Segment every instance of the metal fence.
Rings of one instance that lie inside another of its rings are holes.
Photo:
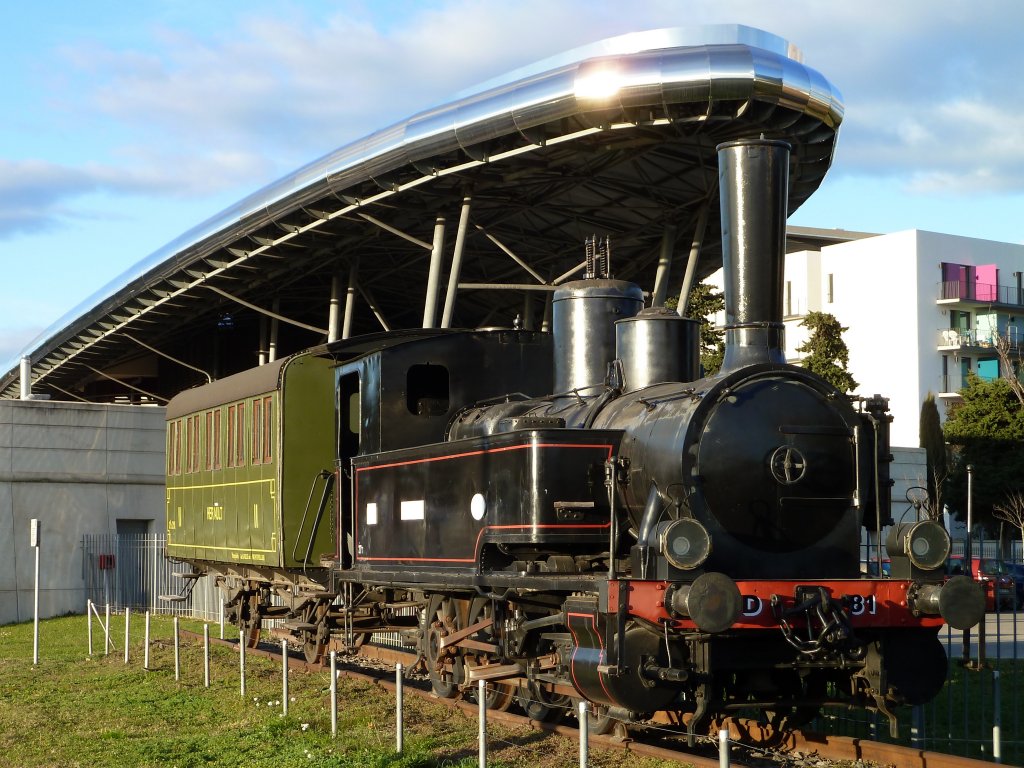
[[[159,599],[163,595],[177,595],[187,589],[189,581],[174,574],[191,571],[189,566],[173,562],[164,556],[166,534],[85,534],[82,539],[83,559],[83,578],[86,598],[101,606],[109,604],[113,610],[120,611],[126,608],[154,613],[172,614],[210,621],[218,621],[220,614],[220,595],[210,579],[200,579],[194,586],[190,598],[182,602],[170,602]]]
[[[987,615],[984,625],[966,634],[946,628],[939,635],[947,654],[948,682],[942,693],[928,705],[900,710],[901,728],[897,739],[890,738],[886,717],[861,712],[828,710],[811,725],[811,730],[910,745],[918,748],[988,760],[1000,757],[1005,764],[1024,765],[1024,610],[1016,601],[1012,607],[999,607]],[[188,568],[172,563],[163,556],[165,535],[88,535],[83,538],[84,578],[87,596],[100,606],[109,603],[113,610],[136,609],[217,621],[220,615],[220,596],[210,579],[199,579],[188,601],[175,603],[160,601],[160,595],[179,593],[186,581],[172,574]],[[996,541],[976,541],[973,546],[974,558],[1000,559],[1001,548]],[[1019,540],[1003,551],[1005,562],[1024,563]],[[401,635],[374,635],[373,643],[401,647]],[[954,542],[954,555],[963,553],[963,541]],[[998,734],[998,747],[994,747],[994,736]]]

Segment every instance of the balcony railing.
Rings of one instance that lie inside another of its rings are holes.
[[[1014,286],[988,284],[963,281],[945,281],[940,284],[940,298],[944,300],[960,300],[1014,306],[1024,306],[1024,290]]]
[[[938,389],[939,393],[947,395],[952,394],[957,394],[966,384],[966,379],[960,372],[955,374],[941,375]]]
[[[944,348],[963,348],[967,347],[980,348],[994,347],[997,340],[996,333],[988,330],[966,329],[947,329],[938,329],[938,337],[937,346]],[[1009,345],[1009,350],[1018,352],[1022,351],[1022,344],[1017,326],[1007,326],[1002,333]]]

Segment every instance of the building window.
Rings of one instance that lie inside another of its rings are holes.
[[[834,303],[834,273],[829,273],[827,277],[827,303]]]
[[[785,286],[785,299],[786,305],[785,313],[788,317],[793,315],[792,306],[792,281],[786,281]]]

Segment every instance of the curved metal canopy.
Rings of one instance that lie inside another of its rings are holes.
[[[184,388],[255,365],[272,340],[280,356],[327,340],[333,285],[349,292],[347,329],[352,334],[429,325],[477,326],[539,323],[547,293],[581,265],[584,239],[592,233],[611,236],[614,275],[653,290],[657,271],[665,281],[665,256],[675,252],[669,295],[677,295],[690,247],[700,245],[695,277],[704,277],[720,265],[716,144],[758,134],[792,143],[790,210],[795,210],[818,187],[830,164],[843,109],[839,92],[819,73],[801,63],[799,52],[780,38],[745,26],[655,30],[605,40],[519,71],[445,105],[430,109],[333,152],[239,202],[151,255],[49,328],[29,349],[34,391],[59,399],[162,401]],[[18,397],[18,369],[0,379],[0,397]]]

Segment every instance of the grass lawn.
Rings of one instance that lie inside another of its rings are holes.
[[[202,642],[181,642],[181,681],[175,681],[171,618],[153,617],[150,670],[143,669],[143,616],[132,614],[129,665],[123,664],[124,617],[113,616],[111,634],[116,649],[103,657],[103,634],[93,619],[95,656],[89,657],[85,616],[60,617],[40,623],[40,665],[32,667],[32,622],[0,626],[0,765],[12,768],[21,766],[106,767],[172,766],[178,768],[224,766],[229,768],[308,766],[392,766],[436,768],[477,765],[477,720],[428,700],[406,695],[404,753],[395,754],[394,697],[371,684],[339,679],[338,737],[330,738],[330,672],[290,672],[289,715],[281,714],[281,663],[251,655],[247,657],[247,696],[240,697],[238,654],[232,647],[211,646],[211,688],[203,687]],[[577,746],[570,741],[489,722],[489,765],[553,768],[578,764]],[[649,768],[662,763],[591,747],[591,766]],[[181,622],[182,629],[202,630],[199,622]]]

